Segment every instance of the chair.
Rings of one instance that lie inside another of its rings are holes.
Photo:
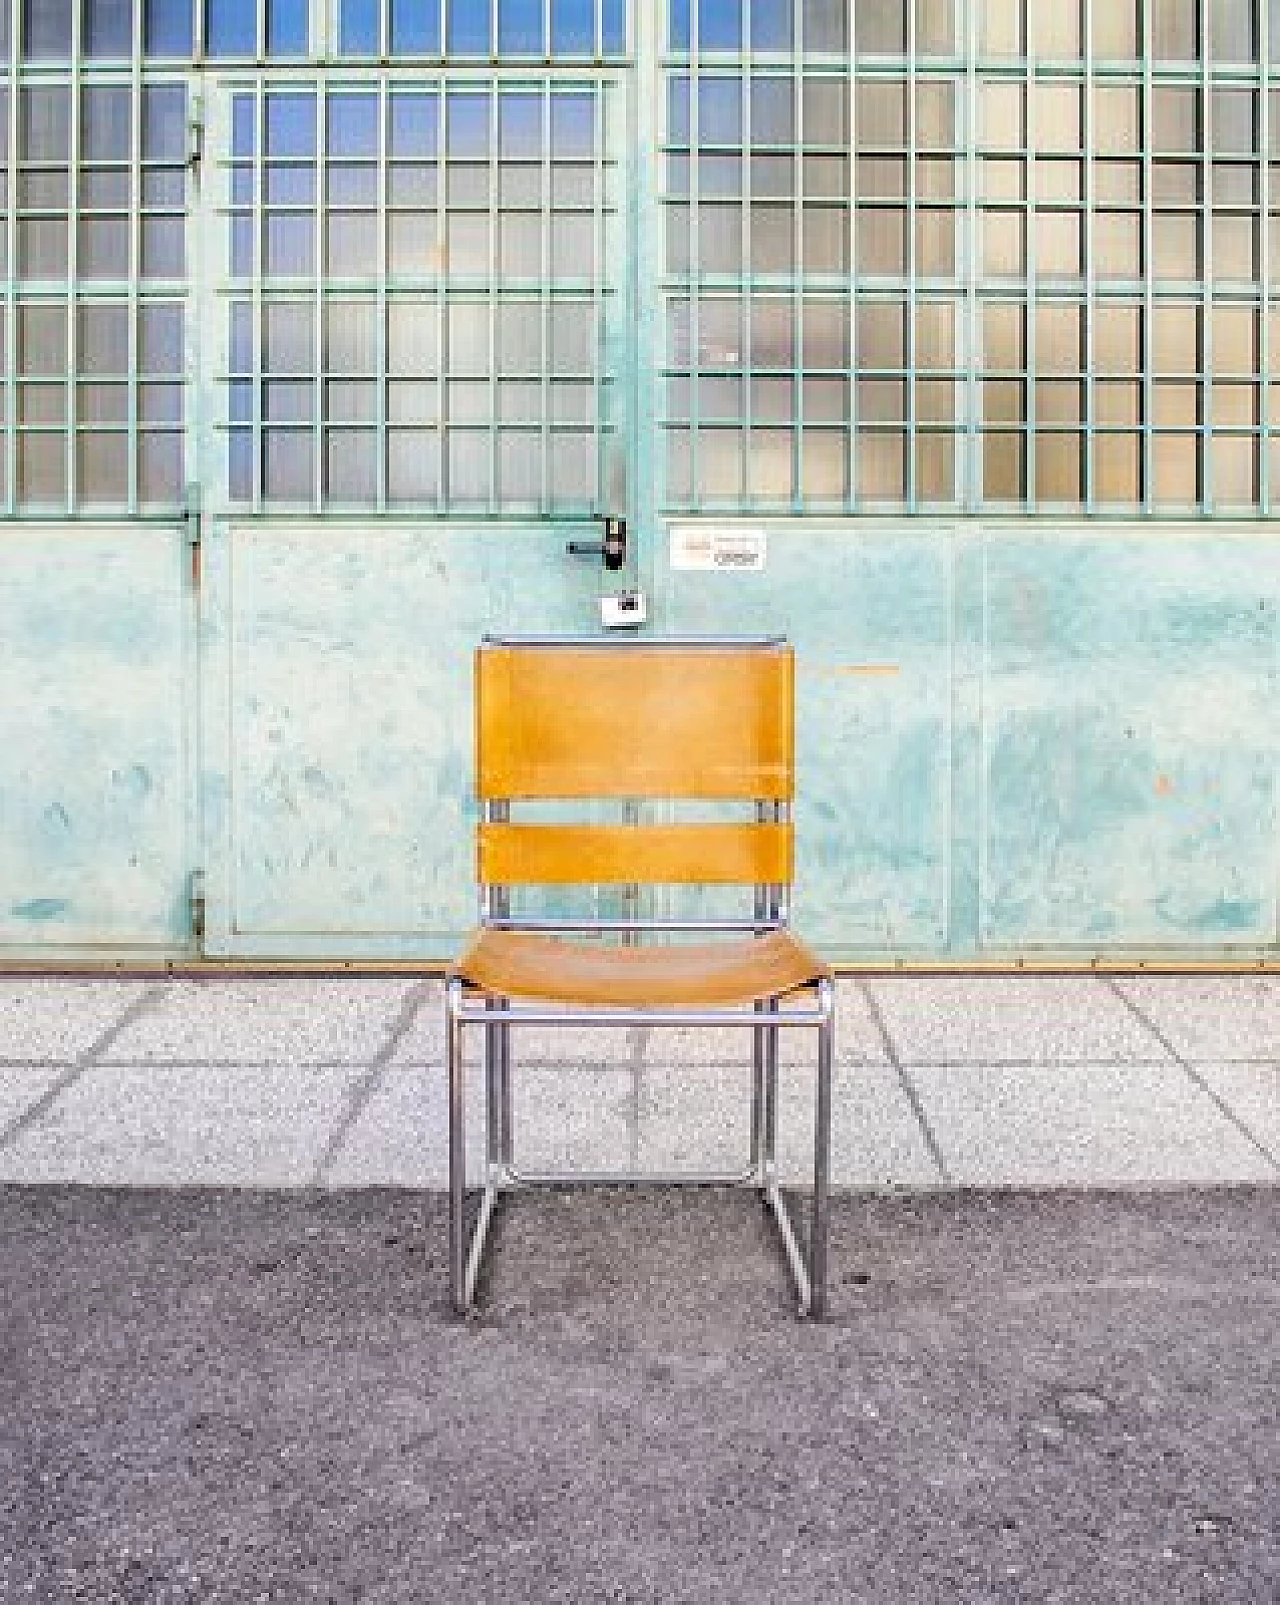
[[[454,1308],[470,1310],[494,1208],[504,1190],[535,1183],[669,1181],[749,1184],[762,1193],[777,1223],[803,1314],[820,1319],[825,1311],[830,1108],[834,1023],[832,974],[788,929],[792,855],[794,652],[780,639],[485,638],[475,657],[480,924],[450,974],[445,995],[450,1115],[450,1279]],[[752,1030],[750,1157],[741,1174],[666,1177],[531,1175],[514,1164],[511,1038],[514,1027],[584,1026],[749,1026]],[[817,1078],[811,1222],[805,1254],[778,1182],[776,1160],[779,1029],[817,1030]],[[476,1223],[467,1232],[463,1033],[472,1026],[483,1030],[487,1118],[486,1170]],[[754,887],[754,905],[740,917],[681,919],[635,911],[639,888]],[[535,917],[514,910],[513,891],[527,903],[531,886],[547,888],[561,905],[574,888],[621,888],[632,918]],[[621,823],[583,823],[587,805],[612,810]]]

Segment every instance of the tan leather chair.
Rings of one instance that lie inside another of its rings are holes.
[[[598,1183],[658,1178],[531,1176],[515,1167],[512,1116],[512,1029],[521,1025],[751,1026],[753,1048],[750,1156],[746,1170],[733,1177],[683,1174],[663,1180],[748,1183],[762,1192],[777,1222],[804,1314],[821,1318],[825,1305],[830,1090],[834,1024],[831,972],[788,930],[788,898],[793,875],[794,657],[783,640],[485,638],[475,661],[476,756],[481,923],[451,973],[445,998],[450,1099],[450,1266],[452,1302],[460,1313],[470,1309],[494,1207],[501,1192],[518,1185],[588,1179]],[[755,888],[751,909],[729,919],[529,918],[513,913],[512,889],[532,886],[629,888],[734,885]],[[776,1174],[778,1028],[813,1028],[818,1040],[813,1194],[807,1252],[802,1249]],[[466,1231],[463,1032],[483,1028],[487,1107],[486,1172],[476,1225]],[[615,811],[617,823],[581,823],[588,802]],[[662,804],[658,821],[639,818],[644,804]],[[530,801],[540,805],[529,819],[513,814]],[[548,819],[550,803],[577,819]]]

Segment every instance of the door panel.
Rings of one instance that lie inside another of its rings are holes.
[[[182,948],[190,941],[189,872],[191,867],[193,800],[189,707],[194,688],[193,615],[189,552],[182,531],[158,526],[42,525],[9,526],[0,533],[0,903],[0,950],[70,955],[74,950]]]
[[[205,775],[210,866],[210,952],[386,955],[448,952],[474,916],[471,654],[484,632],[579,630],[596,605],[597,568],[565,559],[564,548],[572,527],[541,524],[468,525],[441,520],[409,524],[242,524],[215,530],[208,555],[207,722],[223,732]]]

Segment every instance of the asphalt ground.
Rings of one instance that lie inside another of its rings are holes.
[[[494,1602],[1134,1601],[1277,1602],[1280,1587],[1280,1191],[1244,1188],[1217,1191],[843,1194],[833,1201],[831,1319],[820,1327],[797,1322],[772,1227],[751,1194],[724,1190],[553,1192],[506,1201],[477,1318],[461,1323],[446,1308],[444,1197],[411,1192],[0,1188],[0,1599],[163,1605],[227,1602]]]

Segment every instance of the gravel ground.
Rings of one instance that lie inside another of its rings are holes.
[[[1143,1601],[1280,1602],[1280,1191],[840,1196],[833,1206],[833,1317],[821,1328],[797,1323],[768,1221],[750,1195],[720,1190],[537,1194],[506,1205],[479,1318],[458,1323],[445,1307],[445,1199],[403,1192],[297,1193],[0,1188],[0,1405],[0,1599],[16,1602],[485,1602]]]

